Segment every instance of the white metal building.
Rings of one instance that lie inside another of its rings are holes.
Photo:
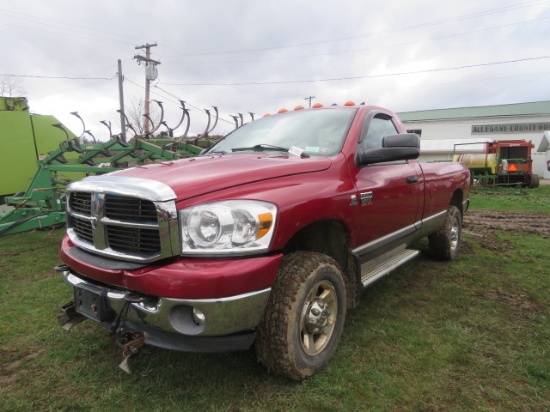
[[[548,141],[550,140],[550,101],[501,105],[442,109],[397,113],[408,131],[418,133],[421,137],[421,159],[425,161],[446,160],[451,160],[453,152],[464,153],[482,152],[483,148],[481,142],[497,140],[518,140],[522,139],[533,142],[535,146],[532,151],[533,171],[542,178],[550,179],[550,172],[547,165],[550,160],[550,153]]]

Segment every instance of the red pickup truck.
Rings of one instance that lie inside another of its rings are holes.
[[[255,120],[234,131],[198,157],[137,167],[105,175],[88,177],[69,185],[67,192],[67,235],[62,242],[60,256],[64,263],[56,268],[73,290],[73,299],[61,308],[60,322],[67,330],[85,318],[108,328],[124,348],[126,358],[144,344],[184,351],[207,352],[246,350],[254,343],[258,358],[270,371],[294,380],[303,380],[322,370],[334,355],[343,330],[346,310],[358,305],[362,289],[420,253],[410,244],[427,235],[434,258],[450,260],[458,254],[463,213],[468,209],[470,173],[461,163],[419,163],[419,136],[408,133],[394,113],[381,107],[348,105],[289,111]]]

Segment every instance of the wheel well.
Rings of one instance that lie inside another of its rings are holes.
[[[459,210],[462,216],[463,214],[463,193],[461,189],[457,189],[453,194],[453,195],[450,202],[450,206],[456,206]]]
[[[283,250],[284,254],[288,254],[298,251],[309,251],[321,253],[331,257],[339,264],[342,270],[346,284],[347,292],[348,307],[356,307],[362,288],[358,266],[354,259],[349,247],[349,233],[347,228],[342,222],[335,220],[327,220],[314,223],[302,229],[294,235]]]
[[[312,251],[322,253],[331,257],[337,261],[342,268],[346,268],[349,251],[348,243],[348,233],[346,227],[341,222],[334,220],[327,220],[314,223],[308,226],[303,228],[297,233],[293,237],[288,243],[284,251],[285,255],[296,251]]]

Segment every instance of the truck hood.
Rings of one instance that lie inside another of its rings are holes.
[[[328,158],[301,158],[293,156],[272,156],[261,154],[239,154],[234,155],[199,157],[159,163],[122,170],[109,174],[114,176],[140,178],[158,181],[170,186],[176,194],[179,201],[224,189],[274,178],[314,172],[328,169],[333,161]]]

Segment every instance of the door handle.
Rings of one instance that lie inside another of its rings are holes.
[[[411,184],[414,183],[418,182],[418,177],[416,176],[411,176],[407,177],[407,183]]]

